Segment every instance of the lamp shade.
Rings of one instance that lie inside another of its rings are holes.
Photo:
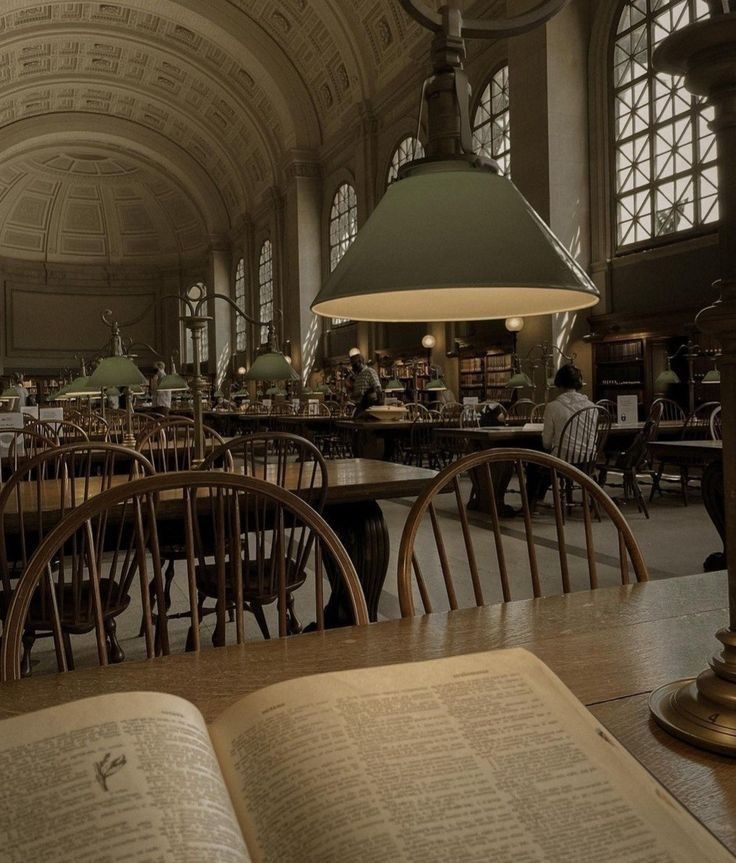
[[[245,376],[245,380],[256,380],[275,381],[288,380],[295,381],[299,380],[299,375],[286,360],[282,353],[275,351],[271,351],[257,356],[252,366]]]
[[[158,384],[157,389],[161,391],[168,391],[172,392],[187,391],[189,390],[189,386],[185,378],[176,372],[172,372],[172,373],[165,375]]]
[[[714,368],[709,371],[703,376],[702,381],[703,384],[718,384],[721,382],[721,378],[720,371]]]
[[[72,398],[88,396],[99,396],[102,388],[93,386],[90,382],[90,376],[79,376],[70,384],[66,391],[66,396]]]
[[[431,162],[412,166],[401,180],[392,184],[312,304],[313,311],[320,315],[372,321],[461,321],[504,318],[529,314],[538,315],[592,307],[600,297],[592,281],[510,181],[485,168],[460,160]]]
[[[446,384],[444,382],[441,378],[435,378],[428,382],[425,388],[426,390],[438,392],[447,390]]]
[[[658,376],[655,382],[655,387],[660,388],[675,384],[680,384],[681,382],[679,377],[675,372],[670,369],[667,369]]]
[[[522,372],[516,372],[509,380],[506,386],[511,389],[519,389],[527,387],[533,387],[533,384],[529,376]]]
[[[121,356],[113,356],[102,359],[89,379],[89,383],[96,387],[98,391],[110,386],[118,386],[129,387],[146,384],[146,380],[136,365],[129,358]]]
[[[405,388],[401,382],[394,378],[394,379],[389,380],[383,388],[384,392],[403,392]]]

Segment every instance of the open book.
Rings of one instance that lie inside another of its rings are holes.
[[[0,723],[0,859],[6,863],[81,863],[104,860],[110,863],[239,863],[243,861],[363,863],[385,861],[529,863],[540,861],[567,863],[708,863],[735,859],[605,731],[546,666],[526,651],[514,649],[425,662],[320,675],[277,684],[242,698],[208,728],[195,707],[177,697],[151,693],[103,695]]]

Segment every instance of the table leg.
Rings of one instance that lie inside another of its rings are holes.
[[[390,544],[388,530],[381,508],[375,500],[325,507],[324,517],[337,534],[352,559],[363,589],[371,622],[377,620],[378,604],[388,567]],[[332,588],[332,594],[325,610],[325,625],[330,628],[353,624],[353,617],[348,598],[332,563],[327,559],[325,566]]]
[[[724,544],[724,552],[715,552],[708,556],[703,566],[705,572],[726,569],[724,484],[722,460],[710,462],[703,471],[701,482],[701,491],[705,507]]]

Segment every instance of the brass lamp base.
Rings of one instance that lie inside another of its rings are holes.
[[[695,679],[675,681],[659,688],[651,693],[649,700],[650,710],[657,723],[670,733],[691,744],[727,756],[736,757],[736,666],[732,663],[734,633],[723,629],[717,636],[726,646],[722,655],[713,659],[712,668],[704,671]]]
[[[123,437],[122,441],[122,445],[128,448],[132,449],[136,449],[137,442],[135,435],[126,432]]]

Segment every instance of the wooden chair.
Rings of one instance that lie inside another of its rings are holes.
[[[617,402],[611,399],[604,398],[599,400],[595,402],[596,405],[603,408],[610,413],[612,417],[617,417],[618,413],[618,407]]]
[[[229,441],[210,454],[201,466],[202,470],[220,469],[254,477],[286,488],[308,502],[317,513],[322,513],[328,489],[328,475],[326,462],[318,447],[308,439],[291,433],[271,432],[262,432]],[[274,600],[270,593],[262,597],[253,591],[245,597],[248,608],[252,611],[265,638],[270,637],[263,607]],[[300,627],[293,606],[293,593],[288,593],[289,630],[298,631]],[[217,599],[212,582],[202,585],[202,603],[207,597]]]
[[[348,401],[343,405],[342,412],[342,416],[349,419],[353,417],[356,409],[356,405],[353,401]]]
[[[649,499],[651,503],[657,492],[663,494],[662,479],[678,482],[684,506],[689,505],[689,484],[694,477],[691,471],[695,470],[698,478],[702,475],[703,464],[701,460],[687,455],[676,456],[671,454],[666,460],[661,460],[652,472],[652,486]],[[684,441],[704,440],[711,439],[711,421],[713,413],[721,407],[717,401],[702,403],[686,420],[679,438]],[[668,467],[674,469],[677,473],[670,476],[666,474]]]
[[[301,416],[331,417],[332,415],[330,408],[323,402],[318,402],[315,404],[310,404],[309,402],[305,402],[300,405],[299,414]]]
[[[652,407],[660,403],[662,407],[660,423],[676,422],[680,422],[684,423],[688,417],[683,409],[678,403],[671,399],[661,397],[652,401]]]
[[[34,420],[33,423],[25,427],[49,438],[56,438],[60,444],[81,443],[89,441],[89,436],[82,426],[67,420],[50,421]]]
[[[437,469],[441,467],[438,445],[433,433],[434,425],[422,418],[416,418],[412,423],[410,431],[410,440],[409,447],[404,454],[404,464],[416,465],[418,467],[427,467],[431,469]]]
[[[633,533],[617,506],[590,476],[558,458],[533,450],[501,448],[470,454],[444,469],[416,500],[408,516],[401,539],[398,563],[398,588],[402,617],[415,615],[415,602],[419,600],[424,612],[484,605],[524,597],[535,597],[584,588],[593,589],[607,582],[629,584],[632,572],[637,581],[648,580],[647,569]],[[490,487],[502,476],[516,480],[523,505],[510,530],[501,519],[495,495],[490,496],[489,512],[469,513],[464,499],[461,477],[469,471],[479,472]],[[525,468],[532,464],[551,473],[554,502],[554,525],[533,519],[526,492]],[[582,520],[565,519],[561,488],[568,480],[582,495]],[[605,517],[599,524],[592,521],[592,499]],[[449,546],[459,535],[462,545],[461,553]],[[429,567],[438,568],[435,579],[430,583]]]
[[[507,412],[507,419],[523,419],[527,421],[531,421],[530,419],[533,411],[536,406],[534,402],[530,399],[520,399],[510,407]]]
[[[537,424],[544,422],[544,414],[547,406],[546,403],[540,403],[535,405],[530,415],[529,422]]]
[[[646,518],[649,519],[649,511],[638,482],[638,475],[646,470],[649,463],[648,447],[650,442],[656,439],[659,424],[663,410],[663,405],[654,403],[643,428],[636,436],[629,449],[621,453],[611,462],[604,465],[599,474],[599,485],[604,486],[607,482],[608,476],[612,473],[620,473],[622,477],[622,484],[625,503],[632,497],[636,501],[639,512],[643,512]]]
[[[168,419],[144,429],[136,440],[136,449],[147,457],[155,467],[157,473],[189,470],[193,468],[195,436],[195,421],[184,418],[178,419]],[[205,456],[224,444],[224,440],[218,432],[208,426],[203,426]]]
[[[173,652],[167,612],[159,612],[154,620],[146,587],[150,579],[154,581],[159,610],[164,607],[162,559],[158,547],[159,524],[176,517],[184,526],[187,550],[188,605],[192,620],[188,648],[200,650],[197,579],[214,577],[217,585],[217,628],[224,633],[228,603],[234,602],[236,642],[245,641],[244,598],[254,584],[263,594],[270,590],[278,605],[278,634],[288,635],[286,599],[294,573],[304,574],[310,564],[315,628],[324,629],[324,577],[327,565],[348,597],[358,625],[368,624],[368,614],[360,583],[350,558],[331,528],[309,505],[290,492],[255,478],[220,472],[197,471],[154,476],[118,486],[78,507],[43,540],[17,587],[7,615],[0,657],[0,677],[4,680],[20,678],[22,636],[37,605],[46,604],[60,672],[69,669],[63,645],[65,616],[69,613],[65,591],[59,591],[59,570],[51,566],[74,542],[88,563],[78,585],[84,596],[96,599],[85,604],[85,620],[96,636],[97,660],[102,667],[109,663],[106,625],[111,604],[127,594],[138,580],[143,603],[147,657]],[[119,541],[115,553],[102,560],[97,552],[97,535],[112,521],[125,527],[114,532]],[[203,529],[219,539],[213,548],[201,546]],[[65,601],[52,602],[57,595]]]
[[[263,416],[268,416],[270,411],[268,407],[261,402],[255,401],[251,401],[244,410],[244,414],[248,415]]]
[[[450,424],[458,424],[464,407],[461,403],[455,402],[449,402],[441,405],[440,410],[440,419]]]
[[[595,405],[590,407],[581,409],[572,414],[563,427],[558,444],[553,455],[561,460],[574,465],[591,477],[595,469],[601,460],[610,431],[611,415],[602,407]]]
[[[721,407],[720,405],[712,411],[710,422],[710,435],[712,440],[718,441],[722,440],[722,416]]]
[[[0,490],[0,612],[7,611],[15,582],[24,575],[33,552],[57,524],[87,500],[113,486],[154,472],[153,467],[142,455],[120,445],[87,442],[46,449],[22,464]],[[67,662],[73,664],[69,635],[90,632],[89,605],[95,598],[83,591],[79,580],[89,562],[77,545],[64,547],[53,561],[57,586],[56,600],[66,606],[61,618]],[[24,637],[25,648],[24,673],[30,673],[30,652],[36,637],[51,632],[51,611],[46,598],[33,606]],[[117,587],[106,583],[108,591],[105,630],[111,658],[114,662],[123,656],[115,635],[115,616],[127,607],[128,596],[116,593]],[[101,556],[108,538],[103,524],[95,539]]]
[[[270,415],[274,417],[285,416],[294,416],[296,412],[291,402],[280,402],[272,405]]]
[[[461,429],[474,428],[479,428],[480,424],[480,417],[476,406],[472,405],[466,405],[461,412],[459,419],[459,425]]]
[[[83,416],[73,421],[84,430],[90,440],[101,441],[110,441],[110,427],[106,419],[97,413],[92,413]]]
[[[424,405],[414,402],[416,403],[408,403],[404,406],[407,412],[406,415],[407,420],[412,421],[412,422],[418,419],[423,420],[430,420],[430,415],[429,410]]]
[[[16,470],[42,452],[59,447],[59,442],[57,436],[45,435],[33,431],[28,428],[21,429],[9,429],[0,431],[0,482],[6,482]]]

